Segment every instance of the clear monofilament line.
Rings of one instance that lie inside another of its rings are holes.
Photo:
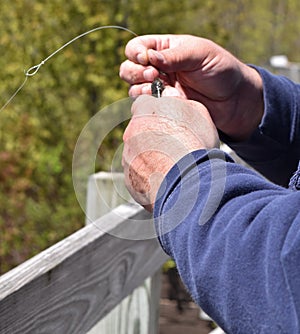
[[[33,66],[26,71],[25,74],[28,77],[34,76],[39,70],[42,65],[43,65],[50,59],[65,48],[66,47],[74,42],[79,39],[89,34],[99,30],[111,28],[114,29],[119,29],[124,30],[134,35],[134,36],[138,36],[136,33],[124,27],[115,25],[110,25],[106,26],[103,26],[97,27],[79,35],[74,38],[63,45],[38,64]]]
[[[24,81],[23,82],[13,94],[2,107],[1,106],[0,112],[5,109],[8,105],[15,97],[24,86],[26,83],[28,79],[28,76],[26,76]]]
[[[130,33],[135,36],[139,36],[136,33],[129,29],[121,26],[115,25],[105,25],[107,26],[103,26],[97,27],[81,34],[72,39],[63,45],[52,53],[38,64],[31,67],[26,71],[25,72],[25,79],[23,82],[12,95],[5,104],[1,107],[0,112],[7,107],[7,106],[15,97],[22,89],[26,83],[29,77],[30,77],[34,76],[45,63],[54,56],[68,46],[79,39],[91,33],[104,29],[118,29],[126,31]]]

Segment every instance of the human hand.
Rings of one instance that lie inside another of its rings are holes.
[[[151,83],[156,77],[160,76],[166,87],[163,95],[167,96],[178,95],[184,98],[198,101],[204,104],[209,111],[216,127],[235,140],[244,140],[249,137],[260,122],[263,112],[262,79],[256,70],[244,64],[227,51],[211,41],[199,37],[188,35],[145,35],[133,39],[127,44],[125,52],[128,59],[120,66],[120,77],[131,85],[129,94],[135,97],[141,94],[151,94]]]
[[[206,108],[201,104],[197,102],[174,97],[163,97],[158,99],[151,96],[143,95],[136,100],[132,107],[132,118],[123,136],[124,142],[124,146],[122,163],[124,168],[125,180],[126,185],[129,191],[135,200],[150,211],[152,210],[158,190],[165,176],[174,164],[179,161],[182,157],[193,151],[200,149],[211,149],[219,146],[217,131],[212,121]]]

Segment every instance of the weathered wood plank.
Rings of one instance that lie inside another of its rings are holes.
[[[159,309],[160,291],[160,286],[155,285],[161,281],[161,270],[158,270],[155,275],[145,280],[145,281],[120,303],[105,317],[90,330],[87,334],[141,334],[145,333],[150,334],[158,334]]]
[[[140,237],[143,224],[139,225],[139,221],[143,219],[149,219],[149,214],[140,207],[133,205],[122,205],[101,218],[96,222],[87,226],[4,275],[0,279],[0,334],[25,334],[44,333],[67,334],[86,333],[91,327],[111,310],[149,276],[155,272],[165,260],[166,256],[162,251],[156,239],[139,240],[117,238],[113,235],[127,235]],[[127,224],[133,217],[136,221],[130,224],[130,233]],[[105,226],[108,234],[102,230]]]
[[[159,314],[160,285],[161,277],[161,269],[159,268],[155,274],[150,277],[119,303],[115,308],[90,330],[87,334],[99,334],[103,333],[116,334],[158,334]],[[88,224],[102,216],[121,204],[133,202],[133,200],[125,186],[124,177],[123,173],[100,172],[90,176],[88,181],[86,223]]]

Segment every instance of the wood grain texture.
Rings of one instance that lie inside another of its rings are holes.
[[[156,272],[167,257],[162,251],[156,239],[138,240],[143,224],[139,225],[139,221],[150,218],[148,213],[140,207],[135,205],[122,205],[101,218],[96,222],[87,226],[4,275],[0,279],[0,334],[12,334],[43,333],[67,334],[86,333],[97,322],[116,306],[123,298],[129,294],[149,276]],[[113,235],[137,235],[137,240],[118,238]],[[126,232],[128,228],[127,222],[133,218],[137,221],[130,224],[130,233]]]
[[[148,278],[129,295],[125,298],[110,312],[95,325],[87,334],[99,334],[103,333],[116,334],[158,334],[159,320],[160,280],[161,282],[161,268],[159,268],[155,274]],[[124,177],[123,173],[100,172],[89,176],[87,198],[86,223],[88,224],[98,219],[119,205],[134,202],[125,186]],[[142,222],[151,226],[153,222]]]

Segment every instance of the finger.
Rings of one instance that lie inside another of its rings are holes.
[[[191,71],[198,69],[205,65],[208,59],[213,56],[212,51],[217,47],[212,42],[203,38],[187,35],[176,35],[172,37],[172,42],[170,42],[170,47],[158,49],[148,49],[148,59],[150,64],[158,68],[162,71],[166,72]]]
[[[167,96],[170,97],[179,97],[186,98],[186,97],[183,93],[183,92],[178,89],[174,87],[168,86],[166,86],[162,93],[162,96],[167,97]]]
[[[152,50],[148,50],[149,63],[160,70],[167,73],[170,72],[188,71],[192,71],[196,69],[202,63],[198,60],[193,61],[192,56],[191,57],[193,50],[189,49],[180,46],[174,48],[160,51]]]
[[[135,99],[136,98],[141,95],[145,94],[148,95],[152,95],[151,87],[151,83],[143,83],[145,84],[140,84],[131,86],[129,90],[129,96]]]
[[[127,60],[122,63],[120,67],[119,74],[120,78],[132,85],[135,84],[147,82],[151,82],[153,81],[155,77],[157,77],[159,73],[158,70],[151,66],[145,66],[138,64],[135,63],[129,60]]]
[[[169,48],[169,43],[170,35],[145,35],[143,36],[139,36],[129,41],[125,49],[125,54],[128,58],[130,60],[134,62],[139,64],[146,65],[149,63],[148,54],[149,49],[159,50],[163,48]]]
[[[135,99],[136,98],[141,95],[152,95],[151,83],[144,83],[142,84],[132,85],[129,89],[129,96]],[[182,90],[176,88],[169,85],[165,85],[165,88],[162,93],[162,96],[177,97],[187,98],[186,97],[186,96]]]

